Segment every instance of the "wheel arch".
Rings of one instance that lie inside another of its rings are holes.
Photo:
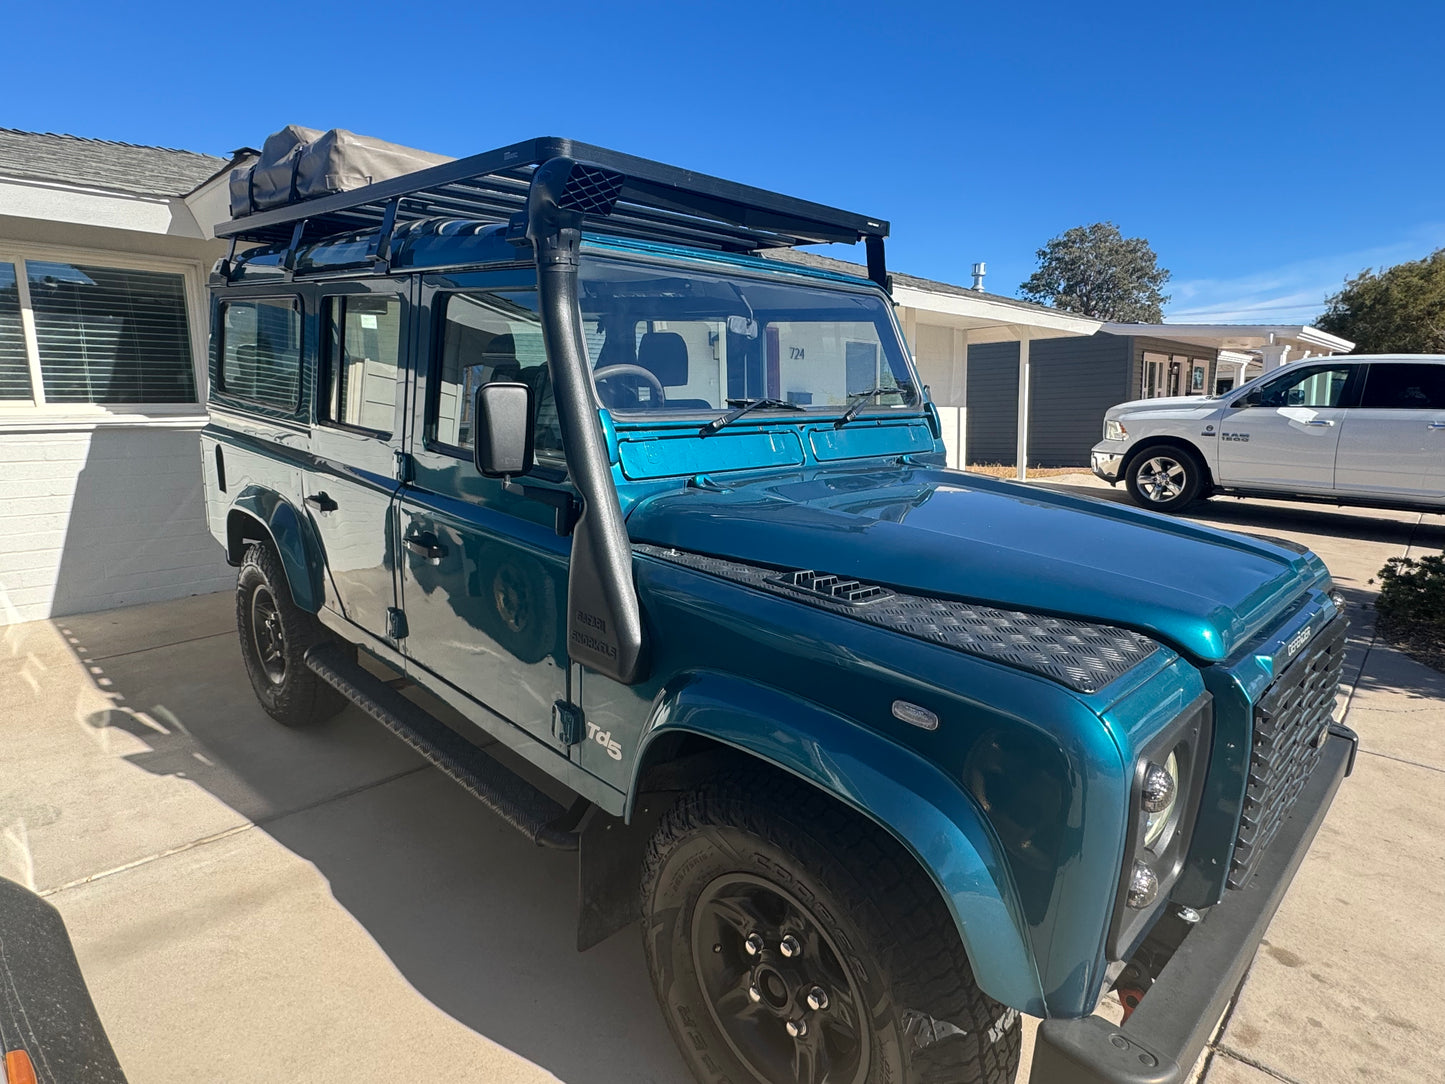
[[[1203,496],[1216,487],[1212,465],[1203,450],[1190,439],[1172,435],[1142,437],[1125,454],[1119,469],[1120,480],[1124,480],[1135,461],[1140,458],[1145,451],[1160,446],[1175,448],[1191,454],[1203,470],[1203,476],[1200,494]]]
[[[1032,1015],[1046,1015],[1045,999],[1017,895],[997,841],[974,800],[940,770],[916,754],[830,710],[776,689],[729,675],[693,672],[669,683],[660,694],[639,744],[625,811],[629,821],[653,774],[664,774],[681,752],[695,763],[708,763],[708,750],[722,755],[730,767],[755,763],[797,777],[873,823],[903,847],[942,895],[981,987],[993,999]],[[708,777],[695,771],[686,782],[694,785]]]
[[[226,521],[227,559],[233,565],[239,565],[249,542],[269,542],[279,555],[292,599],[300,609],[313,613],[319,610],[324,597],[322,549],[309,520],[276,491],[253,485],[239,493],[228,512]]]

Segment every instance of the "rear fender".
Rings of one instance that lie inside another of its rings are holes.
[[[1025,924],[1001,850],[980,811],[963,789],[924,759],[840,715],[770,687],[715,673],[690,673],[668,683],[659,697],[640,742],[629,793],[628,818],[637,799],[639,779],[648,767],[648,748],[665,735],[687,733],[709,738],[800,777],[876,823],[909,851],[941,892],[952,915],[981,988],[997,1001],[1035,1015],[1044,1015],[1045,1005],[1037,969],[1024,934]]]
[[[228,559],[238,565],[244,553],[244,540],[259,537],[271,540],[280,557],[294,601],[299,608],[314,613],[320,609],[324,597],[322,548],[310,521],[276,491],[251,484],[238,495],[227,516]]]

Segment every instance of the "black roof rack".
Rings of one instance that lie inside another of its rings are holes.
[[[525,211],[531,176],[537,167],[553,158],[570,158],[585,168],[590,190],[579,193],[585,224],[608,234],[736,253],[823,243],[867,243],[870,278],[886,286],[882,242],[890,230],[887,222],[563,138],[540,137],[351,190],[239,217],[216,227],[217,237],[265,244],[288,243],[293,250],[304,241],[352,231],[380,229],[384,248],[396,222],[439,216],[508,223]]]

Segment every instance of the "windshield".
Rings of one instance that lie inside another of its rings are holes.
[[[580,277],[580,301],[590,362],[600,402],[614,412],[715,411],[761,399],[778,401],[779,407],[838,413],[859,405],[863,410],[908,408],[920,402],[887,302],[876,294],[736,276],[685,268],[594,258],[583,261]]]

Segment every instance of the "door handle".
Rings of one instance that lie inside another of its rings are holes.
[[[1309,419],[1306,424],[1312,426],[1318,426],[1325,427],[1332,426],[1335,424],[1334,420],[1326,419]]]
[[[409,552],[424,558],[433,564],[438,564],[447,554],[447,548],[439,544],[433,534],[428,533],[417,536],[404,538],[404,546]]]
[[[304,497],[304,503],[322,512],[336,511],[339,505],[324,492],[314,494]]]

